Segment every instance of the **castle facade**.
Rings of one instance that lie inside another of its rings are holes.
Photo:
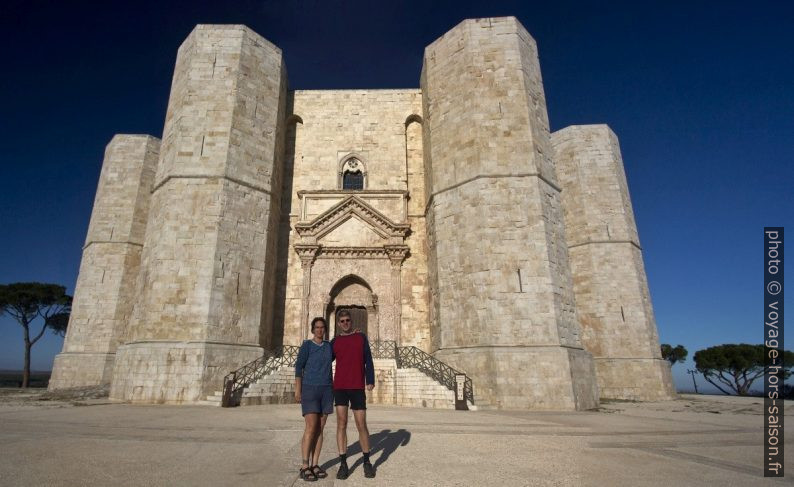
[[[72,315],[62,352],[55,359],[50,389],[111,383],[111,398],[140,403],[192,403],[219,389],[224,375],[281,344],[299,345],[308,336],[311,317],[327,316],[333,335],[335,312],[346,307],[369,339],[415,346],[472,377],[478,405],[497,408],[586,409],[597,406],[599,397],[641,400],[665,399],[674,395],[669,364],[662,359],[636,227],[617,138],[606,125],[574,126],[550,133],[536,43],[516,18],[466,20],[427,47],[418,89],[380,90],[290,90],[281,50],[244,25],[198,25],[179,48],[162,139],[146,135],[116,135],[107,146],[76,287]]]

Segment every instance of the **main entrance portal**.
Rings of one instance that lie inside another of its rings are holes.
[[[378,316],[377,297],[372,291],[368,283],[356,275],[350,275],[343,278],[336,283],[329,294],[329,301],[326,307],[326,318],[331,326],[329,330],[334,337],[339,331],[336,320],[339,311],[346,310],[350,312],[354,328],[368,335],[371,340],[378,340]]]

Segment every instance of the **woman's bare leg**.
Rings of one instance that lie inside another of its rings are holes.
[[[323,434],[327,419],[328,415],[324,414],[320,416],[320,422],[318,430],[315,439],[315,443],[312,448],[311,457],[312,461],[311,465],[319,465],[320,457],[323,444]]]
[[[319,426],[319,413],[309,413],[304,416],[305,422],[305,428],[301,444],[302,458],[302,468],[309,467],[310,455],[312,447],[313,441],[316,437]]]

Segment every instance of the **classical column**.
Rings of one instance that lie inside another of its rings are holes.
[[[301,267],[303,271],[303,289],[301,301],[301,320],[300,329],[306,330],[308,326],[309,310],[309,301],[311,289],[311,271],[317,254],[319,250],[319,246],[315,245],[301,245],[299,244],[294,246],[295,250],[299,257],[301,262]],[[300,338],[300,342],[307,337],[305,332]]]
[[[404,260],[408,253],[408,246],[386,246],[385,248],[390,260],[391,272],[392,300],[394,323],[394,338],[397,344],[401,345],[401,268]]]
[[[380,341],[380,313],[378,307],[378,298],[377,294],[372,294],[372,306],[375,326],[377,331],[376,340]]]

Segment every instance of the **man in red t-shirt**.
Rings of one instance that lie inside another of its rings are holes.
[[[331,343],[336,363],[336,367],[333,383],[333,390],[337,416],[337,441],[340,457],[340,464],[337,474],[337,479],[346,479],[349,473],[347,462],[347,437],[346,433],[348,413],[348,407],[352,408],[364,459],[363,465],[365,477],[370,478],[375,477],[375,470],[369,459],[370,449],[369,436],[366,420],[366,396],[364,390],[366,381],[366,389],[370,391],[374,388],[374,368],[368,340],[366,334],[354,332],[350,312],[343,310],[336,315],[339,331]]]

